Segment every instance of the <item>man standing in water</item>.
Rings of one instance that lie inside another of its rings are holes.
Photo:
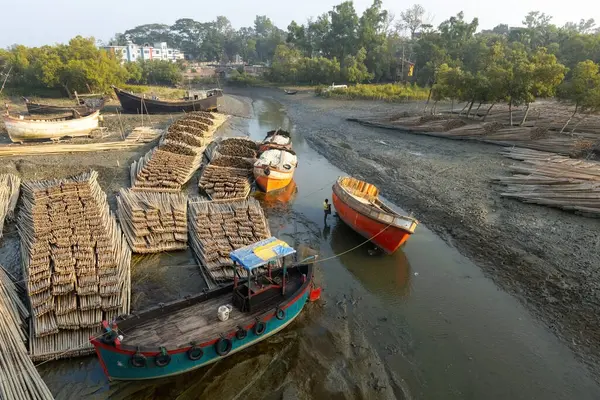
[[[329,199],[325,199],[323,204],[324,212],[324,220],[325,226],[327,223],[327,218],[331,213],[331,205],[328,200]]]

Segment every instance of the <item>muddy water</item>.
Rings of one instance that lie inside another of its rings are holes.
[[[333,216],[324,225],[322,199],[331,197],[331,184],[343,173],[311,149],[301,136],[293,135],[294,148],[300,161],[295,177],[295,187],[276,195],[256,195],[265,207],[273,233],[309,254],[308,247],[317,251],[322,261],[317,271],[317,279],[325,289],[321,302],[308,305],[298,320],[277,336],[213,365],[185,375],[154,382],[107,383],[95,358],[49,363],[40,368],[52,391],[60,398],[94,398],[263,399],[347,398],[498,399],[591,399],[600,397],[600,390],[583,366],[512,297],[502,292],[473,264],[421,225],[402,251],[392,256],[370,255],[371,246],[361,244],[365,241]],[[140,259],[134,268],[134,290],[140,294],[138,306],[154,301],[163,301],[203,287],[188,251]],[[261,139],[266,131],[280,127],[294,132],[294,125],[279,104],[265,99],[240,98],[233,99],[249,106],[251,118],[234,118],[228,123],[227,134],[238,135],[249,133],[252,138]]]

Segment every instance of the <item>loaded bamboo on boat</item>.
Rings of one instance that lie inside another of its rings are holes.
[[[269,192],[282,189],[289,185],[293,178],[294,173],[298,163],[297,156],[292,150],[273,148],[264,151],[254,165],[253,173],[257,184],[264,192]]]
[[[379,192],[376,186],[351,177],[340,177],[333,186],[333,204],[340,219],[361,235],[389,254],[395,252],[414,232],[418,224],[417,220],[411,217],[401,215],[393,210],[379,197]]]

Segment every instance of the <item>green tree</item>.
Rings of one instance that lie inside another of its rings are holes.
[[[572,73],[571,79],[563,84],[560,88],[559,93],[561,98],[570,102],[575,105],[574,111],[561,130],[561,134],[575,115],[579,112],[592,112],[600,110],[600,66],[589,59],[577,64]]]
[[[325,39],[325,43],[326,53],[333,57],[343,60],[346,56],[354,53],[357,43],[357,33],[359,20],[354,8],[352,1],[346,1],[334,7],[329,13],[330,23],[330,29]]]
[[[356,56],[348,55],[344,60],[343,66],[341,72],[344,80],[350,83],[358,83],[363,82],[367,80],[372,79],[373,75],[369,72],[365,64],[366,56],[366,51],[363,47],[357,52]]]

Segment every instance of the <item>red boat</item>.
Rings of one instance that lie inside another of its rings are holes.
[[[333,204],[339,217],[354,230],[369,240],[387,253],[390,254],[396,251],[414,232],[418,223],[416,219],[396,213],[378,197],[379,192],[376,186],[351,177],[340,177],[333,186]]]

